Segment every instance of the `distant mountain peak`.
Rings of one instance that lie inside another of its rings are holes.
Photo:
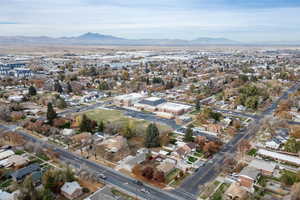
[[[86,33],[81,35],[77,37],[78,39],[91,40],[96,40],[111,39],[122,39],[120,38],[109,35],[100,34],[98,33],[88,32]]]

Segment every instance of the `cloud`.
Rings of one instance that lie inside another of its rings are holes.
[[[18,24],[16,22],[2,21],[0,21],[0,25],[3,24]]]
[[[130,38],[174,38],[191,39],[204,36],[223,37],[244,41],[266,39],[300,38],[300,1],[296,0],[193,0],[154,0],[150,1],[132,0],[45,0],[1,0],[0,15],[0,27],[2,35],[38,35],[61,36],[71,36],[80,34],[90,31]]]

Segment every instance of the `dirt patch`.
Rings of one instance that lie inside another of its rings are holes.
[[[84,180],[79,180],[79,184],[83,187],[87,188],[91,191],[89,192],[95,192],[101,188],[105,186],[105,185],[101,183],[97,183]]]

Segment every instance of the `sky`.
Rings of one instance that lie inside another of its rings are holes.
[[[300,0],[0,0],[0,36],[13,36],[17,35],[32,36],[49,36],[53,37],[72,36],[77,36],[87,32],[94,32],[132,39],[143,39],[147,38],[156,39],[185,39],[190,40],[202,37],[221,37],[244,42],[265,41],[300,41]]]

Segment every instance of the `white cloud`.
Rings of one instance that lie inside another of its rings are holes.
[[[108,0],[98,3],[91,0],[87,1],[77,0],[2,0],[0,11],[0,21],[7,22],[15,22],[19,24],[0,24],[1,35],[46,35],[53,36],[76,35],[90,31],[119,36],[133,38],[158,38],[162,37],[173,38],[186,38],[190,39],[203,36],[227,37],[232,39],[243,40],[258,40],[268,36],[266,39],[277,40],[282,40],[283,37],[291,39],[299,38],[300,34],[300,23],[299,18],[300,8],[275,8],[253,9],[249,10],[245,9],[240,9],[202,8],[199,6],[193,9],[188,6],[179,7],[186,1],[181,1],[175,0],[150,3],[139,3],[136,7],[134,1],[129,4],[124,1]],[[178,5],[173,7],[166,7],[169,3]],[[156,4],[162,7],[153,6]],[[206,1],[201,0],[200,3]]]

